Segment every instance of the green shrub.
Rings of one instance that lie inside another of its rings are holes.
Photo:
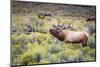
[[[27,65],[31,62],[33,62],[32,53],[33,52],[27,52],[23,54],[20,58],[20,65]]]
[[[16,37],[19,35],[15,34],[11,36],[12,40],[12,45],[16,44],[17,43],[16,38]]]
[[[53,43],[53,37],[49,34],[47,34],[41,33],[39,36],[35,37],[32,38],[34,42],[36,42],[41,45],[48,45]]]
[[[31,24],[35,32],[47,33],[48,31],[51,27],[50,23],[49,25],[48,22],[45,20],[39,19],[35,17],[34,16],[31,20],[30,18],[30,22],[33,22]]]
[[[58,45],[54,45],[56,44],[50,46],[52,47],[49,47],[48,52],[50,52],[52,54],[57,53],[61,51],[62,51],[62,47]]]
[[[60,58],[56,56],[58,55],[55,54],[51,54],[48,59],[49,59],[49,63],[60,63]]]
[[[91,35],[88,40],[88,46],[91,48],[96,48],[96,38],[95,37]]]
[[[48,46],[43,46],[36,44],[28,44],[28,48],[29,50],[27,51],[32,52],[32,57],[34,62],[36,63],[40,63],[41,60],[47,58],[47,52]]]
[[[17,45],[12,46],[12,54],[15,55],[22,54],[23,52],[23,48],[22,50],[21,46],[16,44]]]
[[[19,56],[12,58],[12,66],[20,65],[21,60],[20,59],[20,54]]]
[[[12,44],[17,44],[24,45],[28,43],[28,39],[27,41],[28,37],[26,34],[22,34],[18,35],[14,34],[16,35],[12,35]]]
[[[83,57],[85,60],[86,61],[92,61],[96,60],[95,57],[96,59],[96,55],[95,51],[96,53],[95,49],[89,48],[90,47],[86,47],[81,49],[83,53]]]
[[[78,61],[80,54],[79,50],[76,50],[68,49],[64,51],[61,51],[59,54],[58,52],[58,56],[60,57],[61,62],[73,62]]]

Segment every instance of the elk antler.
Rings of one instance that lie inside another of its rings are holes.
[[[57,26],[55,25],[53,25],[54,28],[59,30],[63,30],[68,28],[72,28],[70,27],[71,23],[67,25],[65,23],[61,25],[59,22]]]
[[[71,24],[66,25],[65,23],[62,25],[60,25],[60,30],[62,30],[70,28],[70,26]]]

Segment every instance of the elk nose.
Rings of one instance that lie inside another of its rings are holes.
[[[51,32],[51,29],[48,31]]]
[[[48,31],[52,34],[53,33],[53,29],[51,29]]]

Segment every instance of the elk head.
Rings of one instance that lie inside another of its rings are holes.
[[[55,26],[57,25],[53,25],[53,28],[55,29],[50,29],[49,31],[52,35],[56,37],[61,41],[63,41],[65,38],[65,34],[61,31],[65,29],[71,28],[69,23],[69,25],[62,24],[64,25],[57,24],[59,25]]]

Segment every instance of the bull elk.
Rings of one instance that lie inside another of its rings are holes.
[[[96,17],[95,16],[92,16],[88,17],[86,21],[96,21]]]
[[[59,40],[61,41],[65,41],[67,43],[82,43],[83,48],[84,47],[87,46],[88,37],[88,33],[84,31],[82,32],[76,31],[66,30],[64,29],[72,28],[69,23],[69,25],[64,25],[66,24],[60,25],[58,24],[56,27],[54,24],[53,28],[55,29],[51,29],[49,30],[50,34],[51,34]]]

